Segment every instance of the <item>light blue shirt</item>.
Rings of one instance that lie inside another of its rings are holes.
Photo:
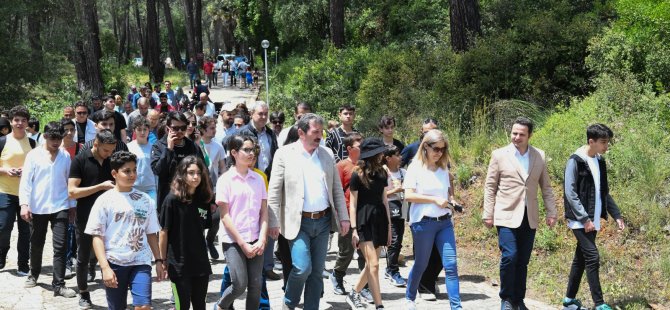
[[[526,154],[521,155],[517,148],[517,150],[515,152],[515,157],[523,168],[526,173],[527,174],[528,174],[529,168],[529,150],[527,149],[525,153]]]

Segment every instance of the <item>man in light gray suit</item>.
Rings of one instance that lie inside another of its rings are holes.
[[[318,309],[323,287],[322,273],[324,269],[330,231],[337,231],[344,236],[349,231],[350,225],[341,183],[333,158],[324,147],[320,146],[323,130],[324,119],[315,114],[310,113],[303,116],[298,122],[299,141],[281,148],[274,155],[268,197],[270,234],[275,240],[280,232],[289,242],[293,263],[293,267],[286,284],[283,309],[294,309],[299,303],[304,287],[305,293],[304,309]]]

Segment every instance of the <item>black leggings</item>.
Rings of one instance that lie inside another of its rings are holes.
[[[202,276],[171,278],[173,295],[175,296],[175,310],[183,310],[190,309],[191,304],[194,310],[206,310],[206,298],[209,280],[209,275]]]

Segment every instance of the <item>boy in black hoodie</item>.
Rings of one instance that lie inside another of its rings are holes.
[[[613,132],[606,126],[602,124],[595,124],[587,127],[587,145],[581,147],[570,156],[565,171],[564,197],[565,207],[565,217],[577,240],[577,245],[568,282],[566,296],[563,300],[564,309],[584,309],[580,301],[575,298],[585,269],[587,274],[587,278],[596,310],[612,310],[610,306],[604,303],[599,276],[599,252],[595,243],[596,236],[601,227],[601,219],[607,219],[608,214],[616,220],[619,230],[623,230],[625,226],[618,207],[609,193],[606,164],[601,155],[607,151]]]

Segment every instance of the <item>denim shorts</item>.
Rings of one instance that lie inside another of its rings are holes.
[[[114,310],[125,310],[127,307],[127,296],[129,286],[131,291],[133,306],[140,306],[151,305],[151,265],[121,266],[109,263],[116,276],[118,284],[117,288],[113,288],[105,287],[106,291],[106,297],[109,309]]]

